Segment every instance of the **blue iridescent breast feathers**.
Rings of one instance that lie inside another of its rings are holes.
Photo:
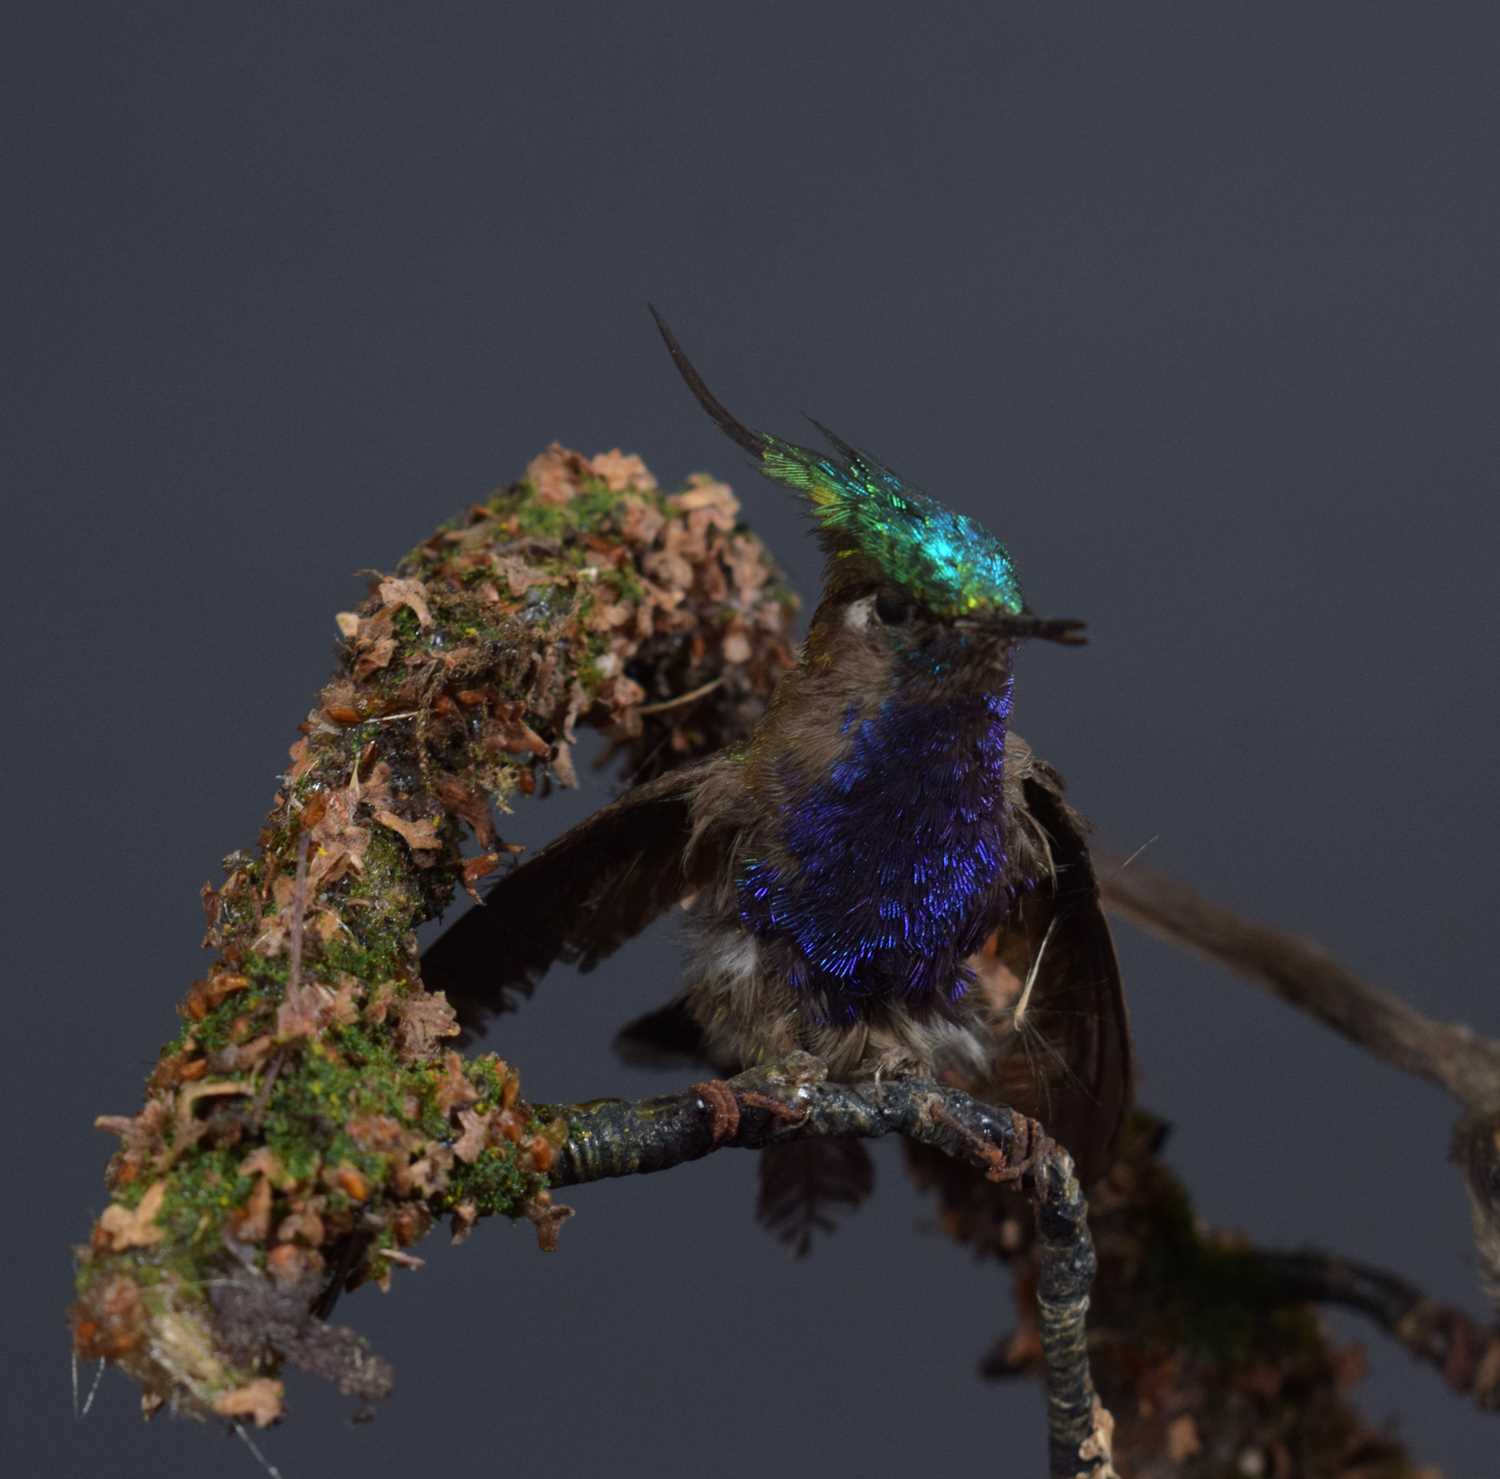
[[[970,980],[961,962],[979,947],[1005,864],[1002,797],[1005,737],[1011,699],[1009,683],[1001,693],[969,693],[939,703],[887,700],[874,715],[851,723],[847,749],[825,778],[788,777],[777,852],[744,860],[736,881],[742,925],[777,952],[793,986],[822,1002],[831,1017],[851,1020],[894,1001],[920,1009],[958,1000]]]

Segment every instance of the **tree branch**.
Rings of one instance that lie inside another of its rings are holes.
[[[1111,1419],[1095,1394],[1088,1362],[1084,1325],[1096,1266],[1085,1201],[1068,1154],[1031,1119],[928,1080],[902,1079],[849,1085],[826,1082],[822,1062],[800,1052],[772,1065],[675,1094],[635,1102],[611,1100],[544,1108],[541,1113],[566,1118],[569,1130],[549,1177],[555,1187],[670,1169],[725,1148],[759,1149],[775,1142],[819,1136],[874,1138],[896,1133],[980,1168],[992,1182],[1013,1182],[1032,1202],[1037,1224],[1041,1272],[1038,1300],[1048,1402],[1050,1473],[1056,1479],[1114,1475],[1110,1452]]]
[[[1476,1248],[1487,1293],[1500,1299],[1500,1043],[1463,1025],[1430,1018],[1388,992],[1370,984],[1315,945],[1290,934],[1243,918],[1164,874],[1116,859],[1100,858],[1100,893],[1108,909],[1169,943],[1194,952],[1266,987],[1272,994],[1395,1067],[1446,1088],[1463,1110],[1448,1152],[1460,1170],[1471,1205]]]
[[[1463,1025],[1430,1019],[1392,994],[1368,983],[1314,944],[1277,929],[1245,919],[1172,878],[1134,863],[1127,867],[1112,859],[1100,858],[1099,865],[1101,895],[1108,909],[1168,942],[1193,951],[1265,986],[1271,993],[1398,1068],[1441,1085],[1467,1108],[1500,1100],[1500,1047]]]
[[[1359,1312],[1404,1346],[1417,1359],[1437,1368],[1450,1388],[1459,1394],[1471,1395],[1481,1408],[1500,1407],[1500,1331],[1481,1327],[1460,1310],[1433,1301],[1401,1276],[1333,1254],[1314,1250],[1257,1250],[1254,1256],[1261,1272],[1270,1282],[1279,1300],[1337,1305]]]

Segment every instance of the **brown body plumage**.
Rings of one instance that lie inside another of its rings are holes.
[[[1129,1043],[1118,973],[1078,818],[1062,799],[1060,780],[1008,731],[1014,648],[1025,637],[1075,643],[1080,622],[1039,620],[1025,605],[1008,551],[994,536],[824,430],[836,452],[819,453],[745,427],[713,396],[658,317],[672,359],[708,415],[771,476],[795,489],[815,516],[828,558],[824,591],[797,667],[785,675],[747,745],[641,786],[561,838],[506,879],[427,955],[423,972],[473,1019],[496,1009],[560,958],[592,966],[674,903],[690,898],[690,962],[682,997],[624,1032],[621,1048],[636,1058],[691,1055],[729,1072],[804,1048],[844,1079],[899,1073],[938,1075],[1036,1116],[1073,1152],[1086,1176],[1102,1168],[1129,1093]],[[797,1173],[810,1196],[818,1183],[803,1151]],[[859,1183],[843,1157],[844,1191]]]
[[[799,666],[787,674],[747,745],[640,786],[563,836],[494,887],[485,908],[472,911],[428,952],[423,971],[430,984],[447,990],[471,1024],[500,1009],[559,959],[591,967],[673,905],[687,900],[688,965],[682,996],[625,1033],[623,1051],[638,1059],[695,1058],[727,1073],[801,1048],[823,1058],[837,1079],[895,1073],[937,1074],[1042,1118],[1090,1171],[1100,1168],[1129,1092],[1129,1050],[1124,1005],[1108,929],[1100,909],[1081,822],[1063,798],[1060,779],[1016,735],[1006,735],[1002,809],[1006,868],[983,905],[985,946],[969,960],[976,985],[957,1002],[938,1001],[919,1011],[900,999],[878,1002],[854,1021],[837,1021],[789,982],[767,947],[742,924],[737,882],[746,858],[776,852],[783,816],[803,784],[830,771],[849,750],[849,712],[868,713],[892,690],[892,629],[874,617],[877,577],[845,560],[813,623]],[[944,681],[995,684],[1005,682],[1011,655],[1008,639],[969,645],[969,669]],[[902,645],[926,641],[920,617],[908,617],[899,636]]]

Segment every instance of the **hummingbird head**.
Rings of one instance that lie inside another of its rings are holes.
[[[729,437],[754,456],[764,474],[796,491],[811,512],[829,559],[824,598],[814,619],[814,637],[836,623],[862,634],[864,644],[883,643],[895,653],[927,656],[939,663],[965,648],[980,653],[1009,648],[1017,638],[1040,638],[1070,644],[1082,644],[1082,621],[1041,619],[1027,608],[1012,558],[1002,541],[981,525],[902,479],[886,466],[814,422],[833,450],[820,452],[744,426],[711,393],[654,307],[652,314],[680,373],[702,406]]]

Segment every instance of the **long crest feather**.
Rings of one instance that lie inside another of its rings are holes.
[[[744,425],[713,395],[654,306],[650,309],[674,363],[698,402],[728,436],[755,457],[765,475],[796,490],[808,503],[829,546],[836,552],[856,552],[872,559],[887,579],[909,591],[929,609],[940,616],[1018,616],[1026,608],[1014,565],[1004,544],[982,526],[910,484],[879,461],[851,445],[814,420],[837,454],[822,453]]]

